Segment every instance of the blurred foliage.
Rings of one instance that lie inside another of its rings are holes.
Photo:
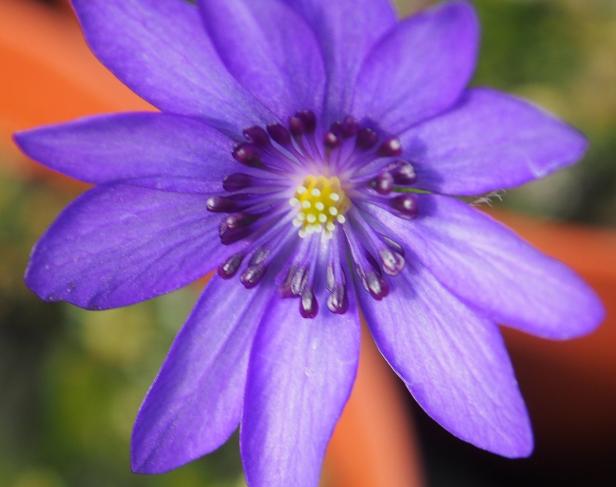
[[[22,279],[30,247],[77,190],[66,191],[44,181],[19,178],[0,165],[0,383],[0,485],[14,487],[230,486],[243,485],[236,438],[215,454],[162,477],[133,476],[129,470],[129,441],[131,427],[141,400],[197,294],[197,286],[124,310],[90,313],[60,304],[43,304],[24,287]],[[505,194],[505,205],[534,214],[606,225],[616,222],[616,100],[616,3],[612,0],[476,0],[483,26],[483,46],[474,85],[488,85],[516,93],[547,107],[584,131],[591,141],[590,151],[582,164],[551,177]],[[431,2],[399,0],[403,12]]]

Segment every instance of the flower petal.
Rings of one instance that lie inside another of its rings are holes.
[[[243,89],[225,68],[206,33],[197,8],[185,1],[169,0],[73,0],[73,4],[90,47],[101,61],[119,78],[138,94],[162,110],[179,114],[198,115],[207,119],[215,126],[237,134],[241,133],[241,129],[271,117],[264,107]]]
[[[365,56],[376,40],[396,22],[396,14],[389,0],[283,0],[305,18],[316,34],[323,54],[328,80],[326,99],[326,111],[332,121],[348,114],[350,110],[356,78]]]
[[[424,265],[451,291],[464,301],[479,309],[492,320],[545,338],[566,339],[590,333],[602,320],[604,315],[603,307],[597,296],[576,274],[563,264],[538,252],[503,225],[463,203],[445,196],[425,195],[419,199],[419,217],[411,222],[400,219],[383,210],[372,207],[370,211],[373,216],[383,222],[401,243],[413,250]]]
[[[222,59],[230,71],[240,83],[283,120],[297,111],[321,109],[325,84],[325,76],[322,56],[314,34],[299,15],[279,0],[238,0],[231,2],[227,0],[201,0],[200,4],[207,29]]]
[[[97,184],[135,178],[148,178],[154,188],[156,177],[195,179],[195,185],[201,185],[206,182],[220,191],[222,179],[233,170],[231,154],[233,143],[228,138],[199,120],[175,115],[155,113],[128,113],[123,114],[92,117],[65,124],[44,127],[15,134],[15,141],[27,155],[53,169],[82,181]]]
[[[520,99],[488,89],[472,89],[453,110],[413,128],[401,137],[408,158],[416,162],[419,181],[422,188],[443,193],[461,195],[476,195],[495,190],[507,189],[547,175],[552,172],[574,163],[582,157],[587,145],[585,138],[577,131],[538,108]]]
[[[354,304],[345,315],[334,315],[323,306],[315,319],[306,320],[299,316],[297,299],[280,299],[276,297],[257,334],[250,362],[245,405],[240,437],[244,468],[248,484],[254,487],[314,487],[318,485],[323,457],[335,424],[351,391],[358,360],[360,331]]]
[[[257,326],[271,297],[266,286],[260,286],[254,290],[247,290],[237,283],[228,283],[215,276],[207,287],[188,320],[176,338],[167,358],[146,397],[137,417],[132,436],[132,467],[135,472],[153,474],[171,470],[214,450],[223,444],[237,427],[240,421],[250,352]]]
[[[217,235],[218,217],[207,211],[205,198],[201,195],[174,193],[121,184],[97,186],[80,197],[65,210],[35,246],[26,273],[26,282],[33,291],[47,301],[65,301],[84,308],[103,309],[133,304],[179,288],[204,275],[233,249],[221,245]]]
[[[415,15],[398,24],[374,46],[361,69],[357,84],[354,112],[357,116],[372,118],[386,131],[398,134],[414,124],[435,115],[452,106],[462,93],[474,72],[479,41],[479,22],[472,6],[465,2],[457,1],[443,4]]]
[[[361,303],[374,338],[383,355],[405,383],[416,400],[432,418],[457,437],[489,451],[508,457],[525,457],[531,453],[533,446],[532,432],[528,417],[503,340],[497,326],[476,314],[452,295],[421,265],[415,265],[391,281],[391,292],[382,303],[376,302],[367,293],[361,292]]]

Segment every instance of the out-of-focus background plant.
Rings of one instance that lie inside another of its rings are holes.
[[[532,99],[585,131],[592,144],[583,164],[504,195],[502,203],[494,199],[494,212],[533,242],[581,272],[601,294],[608,308],[608,322],[594,336],[567,343],[550,343],[508,332],[507,339],[535,425],[538,446],[534,458],[512,462],[483,453],[448,436],[426,417],[383,370],[371,349],[364,354],[360,384],[330,450],[324,482],[328,486],[404,487],[422,480],[430,486],[493,486],[557,482],[561,485],[607,485],[616,483],[616,316],[616,0],[476,0],[483,27],[482,53],[474,84],[494,86]],[[65,304],[43,304],[24,287],[22,276],[32,244],[65,204],[85,188],[37,167],[18,154],[9,137],[14,130],[95,113],[150,108],[113,79],[88,53],[66,1],[0,0],[0,487],[243,486],[236,439],[212,456],[163,477],[137,477],[129,473],[128,448],[131,426],[142,397],[199,291],[199,285],[128,309],[95,313],[80,311]],[[398,0],[404,15],[432,1]]]

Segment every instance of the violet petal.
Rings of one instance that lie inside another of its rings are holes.
[[[362,68],[358,80],[354,105],[354,113],[368,116],[390,133],[398,134],[414,124],[435,115],[452,106],[462,93],[474,72],[479,41],[479,23],[473,8],[466,2],[456,1],[442,4],[413,16],[399,23],[373,47]]]
[[[236,133],[260,119],[264,121],[269,117],[268,111],[253,97],[241,87],[221,62],[206,32],[196,6],[184,1],[168,0],[73,0],[73,4],[88,43],[95,54],[114,74],[138,94],[163,111],[204,117],[214,126]]]
[[[545,176],[552,172],[572,164],[581,158],[587,146],[584,136],[574,129],[533,105],[515,97],[489,89],[474,89],[469,91],[460,103],[451,111],[411,129],[402,136],[403,146],[407,149],[406,156],[415,161],[421,187],[437,192],[460,195],[477,195],[492,191],[511,188]]]
[[[324,59],[328,81],[325,109],[330,123],[341,119],[349,113],[357,75],[367,53],[378,38],[396,22],[396,13],[390,0],[282,0],[303,16],[316,34]]]
[[[354,382],[359,352],[360,329],[354,304],[344,315],[335,315],[323,309],[315,318],[307,319],[299,317],[297,310],[297,300],[274,297],[257,335],[250,361],[246,398],[240,438],[243,461],[248,484],[252,487],[317,487],[325,449]]]
[[[133,304],[179,288],[203,276],[234,250],[221,246],[217,236],[219,218],[207,211],[205,198],[201,195],[166,192],[122,184],[100,185],[87,192],[66,208],[36,245],[31,256],[25,279],[28,286],[43,299],[50,301],[64,301],[89,309],[107,309]]]
[[[395,234],[398,241],[415,252],[417,256],[446,287],[464,301],[479,309],[492,320],[544,338],[567,339],[587,334],[596,328],[605,316],[603,306],[593,290],[571,270],[560,262],[544,255],[519,238],[508,228],[466,204],[446,196],[422,195],[418,200],[418,217],[411,221],[404,221],[379,208],[372,207],[370,211],[374,217],[378,218]]]
[[[22,132],[15,135],[16,142],[28,156],[57,171],[83,181],[97,184],[135,178],[147,178],[153,187],[157,187],[156,179],[175,178],[194,179],[195,187],[208,182],[220,190],[222,179],[236,168],[230,161],[230,150],[233,144],[228,138],[201,121],[181,116],[157,113],[126,113],[85,118],[70,123],[48,126]]]
[[[249,355],[256,330],[270,296],[264,287],[249,292],[239,285],[230,287],[221,279],[214,276],[175,341],[138,414],[132,436],[132,466],[135,473],[161,473],[178,467],[210,452],[222,445],[239,425],[242,410]]]
[[[532,432],[528,417],[502,337],[496,325],[476,314],[444,288],[427,269],[416,263],[391,282],[392,288],[385,305],[376,302],[362,293],[362,308],[376,342],[388,362],[405,383],[416,400],[431,417],[454,435],[481,448],[508,457],[525,457],[531,453],[533,446]]]
[[[314,34],[297,13],[279,0],[236,0],[232,2],[225,0],[202,0],[200,4],[205,24],[214,44],[227,67],[240,83],[283,120],[297,111],[308,109],[316,109],[322,106],[325,83],[325,76],[322,56]]]

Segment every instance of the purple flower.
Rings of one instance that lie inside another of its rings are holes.
[[[361,308],[380,351],[424,410],[456,437],[508,458],[530,455],[533,443],[529,421],[497,323],[552,339],[570,338],[589,332],[602,320],[603,308],[594,293],[565,266],[537,252],[503,226],[456,198],[514,187],[571,164],[581,157],[587,144],[578,132],[522,100],[488,89],[466,88],[475,66],[479,36],[477,17],[469,3],[454,0],[399,22],[388,0],[201,0],[198,7],[179,0],[73,0],[88,42],[101,61],[133,90],[160,109],[162,113],[131,113],[96,117],[18,134],[15,139],[25,153],[57,171],[96,185],[68,207],[36,245],[25,277],[29,287],[47,301],[64,301],[93,310],[130,305],[179,288],[217,268],[217,273],[179,334],[138,415],[132,441],[132,465],[136,472],[160,473],[177,467],[220,447],[240,424],[241,450],[249,486],[316,486],[326,445],[352,387],[357,365]]]

